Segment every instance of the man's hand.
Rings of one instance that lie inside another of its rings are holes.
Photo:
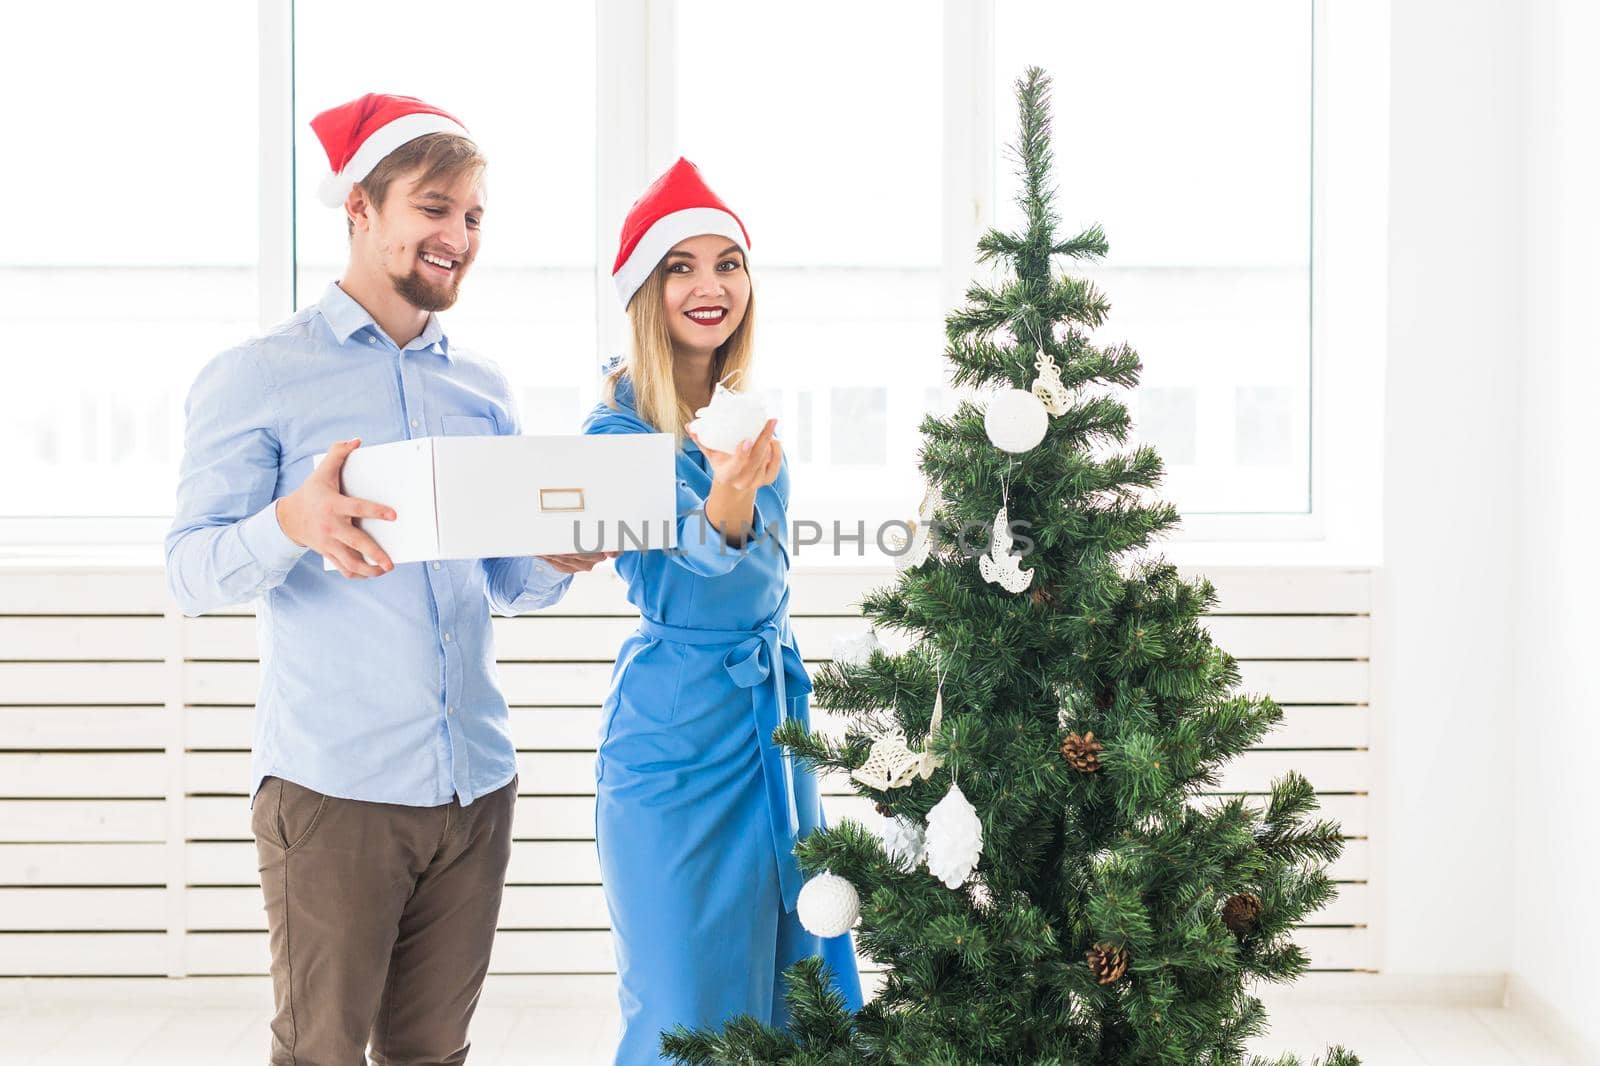
[[[332,444],[322,463],[317,466],[298,489],[276,502],[276,514],[280,527],[291,540],[325,557],[346,577],[375,577],[392,571],[395,565],[373,538],[351,521],[357,517],[393,521],[397,514],[387,506],[342,495],[340,487],[340,475],[345,459],[361,444],[358,438]],[[376,565],[366,563],[362,555],[373,560]]]
[[[589,572],[597,564],[607,559],[616,557],[620,553],[615,551],[595,553],[574,553],[537,556],[559,571],[565,573]]]

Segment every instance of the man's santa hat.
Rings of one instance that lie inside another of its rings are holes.
[[[469,137],[466,128],[454,117],[413,97],[371,93],[320,113],[309,122],[327,154],[332,171],[319,184],[318,197],[326,206],[337,207],[344,203],[352,187],[369,175],[384,158],[409,141],[431,134],[446,133]]]
[[[726,237],[748,253],[750,241],[741,221],[706,184],[694,164],[682,157],[644,191],[628,212],[622,227],[619,250],[613,269],[614,284],[624,307],[672,247],[687,238],[708,234]]]

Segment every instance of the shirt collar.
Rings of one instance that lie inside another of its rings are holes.
[[[318,310],[341,345],[348,343],[349,339],[364,329],[370,329],[374,335],[383,336],[381,330],[368,311],[342,289],[336,281],[330,282],[317,305]],[[431,348],[450,359],[449,342],[438,315],[430,312],[424,331],[405,346],[406,351],[422,350]]]

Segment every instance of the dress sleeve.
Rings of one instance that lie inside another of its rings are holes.
[[[679,449],[676,459],[676,490],[677,506],[676,529],[677,547],[665,550],[668,558],[696,575],[714,577],[729,573],[762,543],[769,531],[759,501],[755,502],[753,517],[754,532],[742,547],[734,547],[728,544],[719,530],[711,524],[705,513],[706,500],[692,485],[688,475],[697,469],[688,454]],[[585,434],[612,434],[650,432],[635,419],[602,407],[589,416],[582,429]]]

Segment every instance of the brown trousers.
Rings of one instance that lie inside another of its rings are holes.
[[[252,817],[268,921],[275,1006],[270,1063],[279,1066],[349,1066],[365,1065],[368,1045],[376,1066],[416,1066],[463,1063],[468,1053],[468,1029],[488,966],[511,848],[516,781],[464,808],[459,803],[423,808],[334,798],[271,776],[256,795]]]

